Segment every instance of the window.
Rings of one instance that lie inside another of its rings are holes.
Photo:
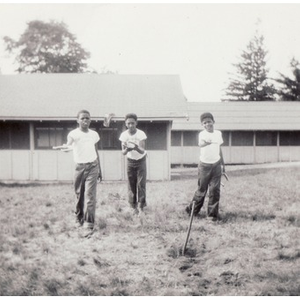
[[[50,149],[54,146],[61,145],[67,142],[67,136],[70,131],[76,128],[75,124],[66,123],[58,122],[60,123],[41,122],[43,123],[35,124],[35,148],[38,149]]]
[[[159,122],[153,122],[149,123],[143,122],[139,122],[137,127],[142,130],[144,131],[147,136],[146,145],[146,150],[167,150],[167,123]]]
[[[230,132],[228,131],[222,131],[222,134],[223,142],[222,146],[229,146],[229,136]]]
[[[90,128],[98,133],[100,137],[100,141],[98,143],[98,149],[101,150],[121,150],[121,144],[119,140],[120,135],[123,129],[123,122],[117,122],[113,121],[115,122],[111,122],[109,127],[104,127],[102,122],[98,123],[99,122],[95,122],[91,124]]]
[[[184,131],[183,134],[183,145],[186,146],[198,146],[199,140],[199,132],[197,131]]]
[[[232,132],[232,146],[253,146],[253,132],[247,131],[236,131]]]
[[[29,128],[29,123],[25,122],[24,123],[20,121],[21,122],[1,122],[0,125],[0,149],[10,149],[14,150],[25,149],[29,149],[30,147]]]
[[[98,132],[100,136],[100,140],[98,144],[98,149],[106,150],[110,149],[111,150],[120,150],[121,148],[119,138],[121,131],[116,128],[101,128]]]
[[[36,149],[50,149],[54,146],[63,144],[67,142],[67,137],[69,132],[77,128],[76,122],[43,122],[35,124],[35,145]],[[100,136],[100,140],[98,144],[98,149],[107,150],[121,150],[119,139],[121,132],[122,125],[117,123],[111,123],[109,128],[102,127],[102,123],[92,122],[90,128],[92,130],[96,131]]]
[[[179,131],[172,131],[171,134],[171,146],[181,146],[181,133],[183,132]]]
[[[147,128],[146,133],[147,137],[146,144],[146,149],[151,150],[166,150],[167,148],[167,129],[166,124],[162,123],[149,123],[151,124],[147,124]]]
[[[77,128],[77,124],[74,122],[41,122],[35,124],[34,128],[35,130],[35,145],[36,149],[50,149],[54,146],[66,143],[68,133],[73,129]],[[119,137],[124,128],[123,129],[124,122],[112,122],[108,128],[104,127],[103,126],[102,122],[92,122],[90,128],[95,131],[100,135],[100,140],[98,144],[98,149],[103,150],[121,150],[121,144],[119,140]],[[138,122],[138,128],[144,131],[147,135],[146,146],[147,150],[167,150],[167,123],[159,122],[145,123],[147,122]]]
[[[259,131],[257,132],[256,133],[256,145],[259,146],[277,146],[277,132],[271,131]]]
[[[283,146],[299,146],[300,144],[300,131],[294,131],[288,132],[290,131],[283,131],[285,132],[280,132],[280,145]]]
[[[10,149],[10,128],[9,124],[5,122],[6,123],[1,122],[0,125],[0,149]]]

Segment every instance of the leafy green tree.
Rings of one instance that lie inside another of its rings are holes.
[[[255,36],[253,38],[249,43],[246,50],[242,51],[241,58],[241,63],[233,64],[237,69],[237,73],[234,78],[230,78],[230,83],[226,91],[226,98],[221,100],[230,101],[265,101],[274,100],[275,89],[273,85],[268,83],[268,78],[267,76],[269,71],[266,67],[266,58],[267,52],[264,48],[264,37],[256,32]]]
[[[294,79],[292,79],[280,73],[278,74],[282,77],[281,78],[275,79],[281,86],[281,90],[280,88],[277,93],[280,97],[280,100],[285,101],[300,101],[300,63],[294,58],[293,58],[290,63],[293,75],[294,75]]]
[[[5,35],[4,40],[8,52],[16,55],[16,61],[18,62],[19,66],[17,70],[20,73],[79,73],[88,71],[86,60],[90,57],[90,53],[84,50],[76,40],[75,36],[69,32],[67,26],[62,22],[49,21],[49,23],[36,20],[28,23],[25,32],[20,36],[19,40],[16,41]]]

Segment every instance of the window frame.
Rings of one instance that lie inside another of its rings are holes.
[[[29,150],[30,148],[30,123],[25,121],[3,121],[5,122],[1,122],[0,137],[1,140],[0,145],[0,149],[3,150]]]
[[[231,146],[234,147],[253,147],[254,145],[254,131],[243,131],[239,130],[237,131],[232,131],[231,134]],[[244,135],[244,137],[246,136],[246,138],[247,139],[236,139],[235,134],[239,134],[240,136]],[[248,141],[250,143],[244,143],[244,141]],[[251,141],[250,138],[250,134],[251,136]],[[248,137],[245,135],[249,135]]]

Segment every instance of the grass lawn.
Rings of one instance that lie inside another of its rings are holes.
[[[159,295],[182,296],[198,295],[231,296],[268,296],[300,296],[300,167],[285,168],[229,171],[230,182],[226,182],[221,194],[220,209],[221,221],[210,223],[205,219],[205,209],[194,219],[186,254],[181,256],[181,250],[185,240],[189,221],[184,209],[191,199],[198,181],[195,177],[167,182],[148,182],[146,216],[142,223],[138,217],[132,215],[128,207],[126,182],[104,182],[98,185],[98,198],[96,214],[96,231],[89,239],[80,237],[78,230],[75,226],[73,188],[71,184],[18,186],[1,185],[0,244],[0,296],[43,295],[53,295],[154,296]]]

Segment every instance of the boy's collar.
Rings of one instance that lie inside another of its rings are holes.
[[[133,133],[132,132],[133,135],[137,133],[137,127]],[[131,134],[131,131],[128,129],[127,128],[128,132],[129,133]]]
[[[79,130],[86,133],[87,132],[89,132],[89,128],[86,129],[88,130],[84,130],[80,127],[78,127]]]

